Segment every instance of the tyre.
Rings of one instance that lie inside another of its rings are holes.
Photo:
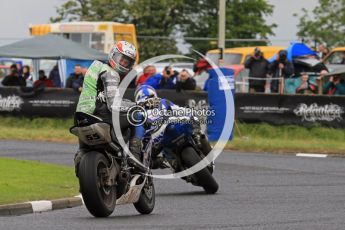
[[[150,177],[148,177],[142,190],[138,201],[135,204],[134,202],[134,206],[139,213],[144,214],[149,214],[153,211],[155,204],[155,191],[153,181],[154,180]]]
[[[114,211],[116,203],[116,191],[115,186],[108,186],[104,184],[104,169],[108,167],[109,163],[103,154],[96,152],[90,152],[85,154],[81,160],[78,173],[79,177],[80,190],[86,207],[91,214],[96,217],[108,217]]]
[[[213,194],[217,192],[219,187],[217,183],[212,175],[210,171],[207,167],[206,167],[192,175],[196,178],[196,179],[199,185],[202,186],[207,194]],[[201,161],[201,158],[192,147],[187,147],[182,151],[181,155],[181,159],[184,164],[185,168],[189,168]]]

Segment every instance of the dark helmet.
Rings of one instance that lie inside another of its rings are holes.
[[[281,61],[285,61],[287,58],[288,54],[286,50],[281,50],[278,52],[279,60]]]

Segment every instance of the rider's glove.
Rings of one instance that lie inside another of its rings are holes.
[[[157,97],[152,97],[154,98],[149,98],[144,100],[144,101],[139,102],[138,105],[139,105],[145,108],[146,109],[152,109],[159,108],[161,103],[161,99]]]

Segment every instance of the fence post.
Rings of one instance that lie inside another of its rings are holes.
[[[321,75],[317,78],[318,90],[318,94],[321,95],[323,94],[323,86],[322,88],[323,84],[323,78],[324,80],[323,76],[325,75]]]
[[[242,83],[241,92],[244,93],[245,91],[245,84],[247,79],[248,78],[244,76],[242,79]],[[247,91],[247,93],[248,93],[248,92]]]
[[[271,75],[267,75],[266,77],[265,88],[265,92],[263,93],[270,93],[271,91],[271,78],[272,76]]]
[[[284,78],[282,77],[280,77],[279,82],[280,80],[279,89],[279,94],[284,94]]]

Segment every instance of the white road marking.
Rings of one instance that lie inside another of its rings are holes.
[[[296,156],[303,157],[308,157],[321,158],[325,158],[329,155],[325,154],[317,154],[303,153],[297,153]]]
[[[33,212],[41,212],[48,211],[52,210],[52,203],[51,201],[43,200],[41,201],[35,201],[29,202],[32,206]]]

